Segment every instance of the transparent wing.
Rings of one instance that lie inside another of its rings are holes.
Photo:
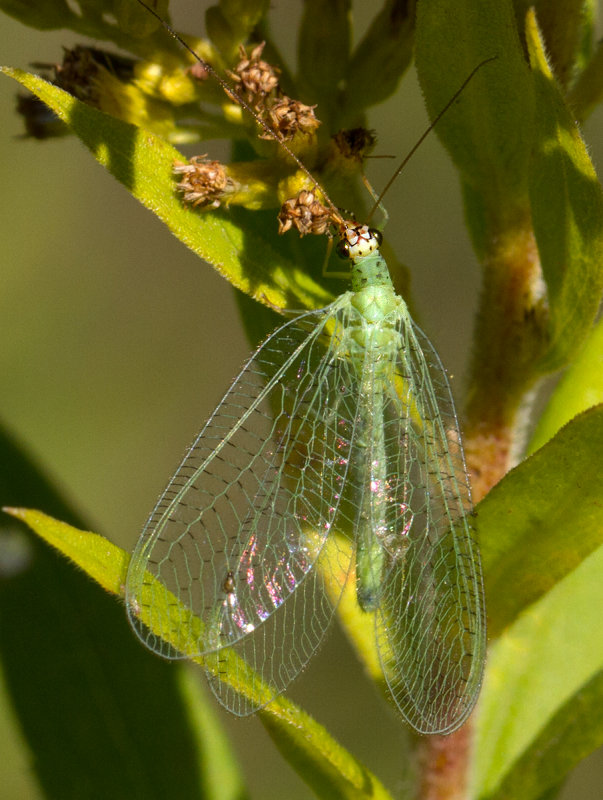
[[[322,579],[326,569],[342,588],[349,569],[349,557],[333,548],[321,556],[322,548],[338,509],[340,493],[345,484],[358,398],[341,344],[349,300],[344,296],[324,311],[308,313],[276,330],[250,359],[186,455],[150,517],[133,554],[127,581],[127,605],[132,626],[146,645],[167,659],[216,653],[207,675],[220,702],[239,715],[251,713],[284,689],[317,649],[334,611],[325,596]],[[262,678],[255,700],[234,689],[240,680],[253,680],[248,667]],[[321,570],[312,568],[321,557]]]
[[[450,733],[462,724],[472,709],[479,693],[485,657],[485,613],[480,560],[470,523],[472,508],[457,419],[446,374],[432,345],[412,321],[405,307],[401,308],[396,326],[399,332],[396,374],[378,375],[373,382],[374,392],[383,397],[381,415],[372,415],[369,425],[382,425],[386,473],[385,511],[381,539],[386,555],[376,615],[376,639],[384,674],[393,698],[408,722],[421,733]],[[375,432],[368,440],[379,441]]]

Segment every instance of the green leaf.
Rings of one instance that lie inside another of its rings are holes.
[[[587,335],[599,305],[603,283],[603,193],[578,130],[546,62],[533,14],[528,15],[526,34],[532,72],[528,70],[510,2],[495,0],[481,3],[460,2],[451,13],[449,0],[437,0],[419,7],[417,27],[417,64],[430,113],[434,116],[484,57],[496,55],[496,60],[482,68],[447,114],[439,121],[436,130],[462,174],[473,237],[480,255],[493,255],[506,229],[512,233],[515,247],[528,247],[524,225],[512,222],[529,219],[530,209],[547,291],[547,309],[542,343],[533,342],[541,352],[537,362],[526,349],[531,371],[549,372],[565,364]],[[501,264],[507,269],[518,268],[511,257]],[[526,248],[522,269],[526,269],[531,256]],[[528,337],[528,327],[521,336]]]
[[[3,566],[6,570],[6,543],[13,547],[11,575],[4,574],[0,586],[0,650],[4,679],[27,743],[33,753],[32,764],[46,797],[62,800],[85,797],[144,798],[186,797],[231,800],[244,796],[237,769],[222,732],[202,694],[181,684],[181,670],[149,655],[132,636],[122,607],[42,542],[25,534],[9,516],[0,514]],[[0,496],[3,502],[35,501],[73,520],[73,515],[15,444],[2,434],[0,438]],[[79,535],[86,562],[96,571],[103,560],[99,545],[104,542],[105,560],[113,563],[116,550],[104,539]],[[123,574],[123,560],[117,559],[106,575],[117,584]],[[70,547],[78,547],[77,537],[72,537]]]
[[[470,74],[484,59],[497,57],[476,74],[456,102],[438,123],[435,130],[467,183],[483,197],[486,206],[499,210],[525,193],[533,123],[533,105],[531,81],[517,32],[513,8],[508,0],[432,0],[417,6],[416,61],[420,80],[430,115],[433,119],[456,93]]]
[[[186,160],[179,152],[159,136],[93,109],[40,78],[15,69],[4,67],[1,71],[12,77],[39,97],[69,126],[102,164],[144,205],[164,221],[175,235],[202,258],[209,262],[232,284],[260,302],[279,308],[321,307],[333,297],[309,276],[304,267],[286,258],[286,244],[274,244],[270,232],[276,225],[267,230],[264,216],[255,212],[219,210],[208,214],[198,214],[184,207],[176,193],[172,168],[174,160]]]
[[[603,698],[603,639],[598,635],[603,594],[603,505],[601,501],[600,463],[603,450],[603,405],[577,416],[547,444],[509,473],[477,507],[491,637],[500,637],[491,646],[479,709],[477,736],[477,796],[491,800],[540,798],[546,789],[554,788],[578,761],[603,742],[603,726],[593,710]]]
[[[120,26],[125,16],[124,6],[126,2],[135,3],[135,0],[121,0],[115,3],[115,15],[107,12],[107,0],[80,0],[78,7],[82,13],[76,13],[68,0],[38,0],[34,3],[29,0],[0,0],[0,9],[26,25],[43,30],[58,29],[69,29],[83,36],[111,41],[125,50],[136,51],[141,54],[150,53],[157,47],[167,51],[175,49],[175,43],[165,40],[165,32],[150,20],[145,22],[142,17],[137,17],[137,21],[131,19],[132,24],[126,29]],[[156,9],[161,12],[167,0],[162,0]]]
[[[526,33],[534,82],[535,120],[536,134],[529,181],[533,224],[539,251],[543,276],[546,283],[549,313],[547,349],[538,366],[545,373],[565,364],[584,340],[597,313],[603,288],[603,192],[576,124],[566,105],[548,65],[533,13],[527,17]]]
[[[533,7],[537,21],[543,37],[547,54],[556,78],[565,89],[574,80],[577,69],[587,55],[584,51],[589,49],[591,45],[593,14],[593,0],[565,0],[561,3],[549,0],[514,0],[516,15],[522,27],[528,11]]]
[[[490,487],[491,468],[483,470],[482,436],[501,443],[513,427],[516,411],[536,376],[536,363],[543,350],[545,311],[541,309],[542,282],[530,216],[528,176],[534,134],[533,84],[510,0],[460,0],[434,0],[418,4],[416,38],[417,68],[432,121],[447,107],[446,113],[438,120],[435,130],[459,169],[467,222],[474,247],[483,268],[483,281],[476,323],[467,408],[467,461],[483,478],[476,482],[476,494],[482,497]]]
[[[582,350],[576,359],[561,378],[539,420],[528,449],[528,455],[533,453],[555,435],[560,428],[581,412],[603,402],[603,320],[600,320],[593,329]]]
[[[361,798],[384,800],[391,797],[376,777],[332,738],[327,731],[288,699],[281,695],[258,713],[282,754],[320,797],[350,800]],[[43,538],[73,560],[96,579],[100,576],[101,584],[110,591],[121,596],[123,592],[124,569],[129,561],[129,555],[97,535],[77,530],[65,523],[59,522],[38,511],[12,509],[11,513],[25,521]],[[166,614],[181,617],[187,613],[186,609],[172,610],[178,601],[174,598],[166,599],[166,608],[160,609],[157,616],[147,615],[145,604],[141,602],[141,618],[152,630],[153,620]],[[258,681],[248,677],[248,684],[239,683],[236,688],[241,691],[256,694],[259,690]],[[205,667],[213,669],[212,661],[208,657]],[[246,677],[239,669],[238,678],[242,682]],[[173,643],[182,649],[185,645],[175,639]]]
[[[515,800],[541,799],[545,788],[550,791],[550,797],[555,798],[569,772],[591,753],[603,744],[603,716],[595,712],[603,705],[603,671],[599,671],[562,705],[532,742],[527,750],[517,759],[508,773],[490,798],[500,800],[511,798]]]
[[[270,713],[270,706],[259,712],[262,721],[280,752],[320,799],[332,800],[391,800],[392,796],[369,770],[357,760],[349,755],[324,729],[308,716],[295,713],[295,706],[289,703],[290,709],[283,708],[282,712],[278,715]],[[299,728],[300,722],[303,727],[301,732]]]
[[[485,581],[490,635],[497,636],[525,609],[540,598],[603,544],[603,505],[601,501],[600,465],[603,448],[603,406],[598,406],[580,415],[567,425],[546,445],[504,477],[477,507],[477,519]]]
[[[260,23],[268,8],[268,0],[221,0],[218,4],[210,7],[206,12],[205,19],[208,36],[221,52],[227,63],[237,57],[239,45],[245,42],[253,31]]]
[[[45,541],[79,566],[105,590],[120,597],[122,596],[129,559],[129,554],[102,536],[88,531],[83,531],[64,522],[59,521],[39,511],[5,506],[3,511],[26,524]]]
[[[478,796],[490,800],[526,800],[539,797],[545,789],[559,783],[562,773],[602,741],[602,725],[596,710],[601,702],[603,659],[603,639],[600,635],[600,622],[603,599],[603,547],[599,547],[536,603],[525,610],[491,648],[480,704],[476,740],[479,744],[476,761]],[[571,529],[574,537],[579,538],[581,530],[579,523]],[[509,584],[504,591],[515,592],[515,584]],[[565,750],[563,760],[557,760],[561,750]]]
[[[568,104],[574,113],[577,121],[582,122],[588,117],[601,102],[603,95],[603,42],[599,41],[593,55],[567,95]]]
[[[33,4],[27,0],[0,0],[0,8],[7,14],[31,27],[42,29],[67,28],[77,25],[78,16],[71,8],[66,0],[41,0]]]
[[[139,3],[134,0],[113,0],[112,7],[118,29],[131,37],[146,38],[159,28],[160,22]],[[167,21],[169,0],[153,0],[153,10]]]
[[[346,74],[349,60],[351,33],[351,0],[306,0],[298,38],[298,82],[303,96],[319,106],[321,118],[325,119],[329,130],[333,129],[333,120],[339,120],[341,84]]]
[[[382,9],[375,17],[365,35],[355,48],[351,58],[347,74],[347,101],[349,119],[353,122],[353,115],[358,107],[367,108],[382,102],[392,95],[412,61],[414,45],[414,2],[401,3],[396,0],[386,0]],[[379,76],[379,80],[375,82],[375,76]]]

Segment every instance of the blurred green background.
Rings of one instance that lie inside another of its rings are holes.
[[[4,76],[0,83],[2,191],[0,195],[1,252],[0,331],[0,409],[1,417],[94,530],[131,549],[147,516],[182,454],[236,374],[251,347],[243,336],[230,286],[181,244],[98,165],[74,137],[41,143],[21,138],[23,127],[15,112],[16,85]],[[461,399],[480,274],[466,235],[455,173],[435,136],[430,136],[411,162],[385,202],[391,218],[386,233],[399,257],[411,269],[413,298],[421,325],[432,339],[452,377],[454,395]],[[399,721],[364,679],[353,653],[339,631],[334,631],[325,645],[290,693],[400,795],[405,785],[404,732]],[[253,797],[304,798],[311,793],[283,762],[257,720],[236,720],[224,712],[221,716],[235,742]],[[413,73],[393,101],[374,110],[369,124],[379,134],[375,154],[403,157],[428,125]],[[61,46],[79,42],[70,32],[39,33],[0,15],[1,62],[26,69],[31,61],[56,62],[62,59]],[[37,798],[37,790],[5,697],[0,702],[0,799]],[[572,777],[562,800],[601,798],[603,760],[596,754]],[[292,51],[298,1],[275,2],[272,31],[287,53]],[[180,2],[172,8],[176,28],[197,33],[203,30],[203,4]],[[596,166],[603,161],[603,114],[588,123],[585,133]],[[381,159],[370,161],[366,172],[377,189],[384,184],[396,161]],[[195,151],[221,156],[220,146],[201,146]]]

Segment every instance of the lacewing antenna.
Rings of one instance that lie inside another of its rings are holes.
[[[414,145],[409,152],[404,158],[380,193],[369,213],[369,220],[380,206],[385,195],[389,190],[406,165],[429,134],[458,98],[478,71],[484,66],[492,61],[496,60],[498,56],[494,55],[487,58],[480,62],[471,72],[446,104],[439,112]]]

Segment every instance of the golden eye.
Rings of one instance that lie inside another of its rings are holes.
[[[383,240],[383,236],[381,231],[380,230],[371,228],[369,231],[370,235],[376,240],[378,248],[380,248],[382,244]]]
[[[345,240],[341,239],[337,244],[336,249],[337,254],[340,258],[345,259],[349,259],[350,257],[351,245]]]

